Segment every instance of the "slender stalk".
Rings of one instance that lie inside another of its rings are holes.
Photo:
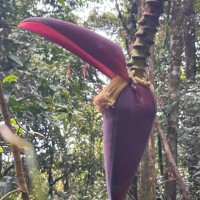
[[[11,145],[11,147],[13,154],[15,167],[16,175],[19,185],[20,190],[21,188],[22,194],[22,199],[25,200],[29,200],[29,195],[27,185],[25,180],[23,167],[21,158],[20,153],[20,151],[18,147],[14,145]],[[0,87],[0,104],[3,116],[5,123],[11,130],[13,133],[12,125],[11,125],[9,112],[7,108],[7,105],[4,98],[3,94],[3,90],[1,84]]]

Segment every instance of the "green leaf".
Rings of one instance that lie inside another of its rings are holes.
[[[9,106],[14,107],[21,107],[21,103],[19,101],[12,97],[9,97],[9,102],[8,100]]]
[[[10,120],[12,124],[18,125],[17,124],[17,123],[15,119],[16,118],[11,118],[11,120]]]
[[[57,0],[57,2],[58,2],[64,6],[65,6],[65,0]]]
[[[185,80],[186,79],[185,70],[182,66],[180,69],[181,73],[180,78],[181,80]]]
[[[0,147],[0,153],[4,152],[3,151],[3,149],[1,145]]]
[[[7,83],[13,82],[17,82],[17,78],[18,80],[17,76],[13,75],[10,75],[8,76],[3,79],[3,83],[9,82]]]
[[[22,67],[23,65],[22,60],[21,62],[20,58],[12,54],[8,55],[8,60],[13,64],[11,65],[18,66]]]

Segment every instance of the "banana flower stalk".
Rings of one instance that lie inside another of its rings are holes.
[[[100,71],[111,79],[110,84],[93,100],[97,110],[103,113],[104,158],[106,177],[107,189],[110,200],[122,200],[124,197],[131,183],[140,161],[153,125],[156,113],[156,104],[152,88],[145,73],[146,59],[149,54],[150,45],[152,45],[158,23],[158,18],[162,11],[162,0],[146,0],[144,12],[142,18],[139,22],[139,29],[136,35],[136,40],[132,46],[133,48],[131,60],[127,65],[130,71],[127,70],[124,56],[120,47],[111,41],[85,28],[75,24],[60,20],[49,18],[35,17],[26,19],[18,24],[19,27],[33,32],[59,45],[78,56],[85,61]]]

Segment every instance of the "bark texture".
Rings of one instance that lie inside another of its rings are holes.
[[[155,150],[154,139],[153,130],[148,141],[146,148],[144,152],[143,157],[141,164],[141,172],[140,193],[140,200],[155,200],[156,198],[156,183],[155,164]],[[150,51],[151,55],[147,61],[148,62],[149,70],[149,79],[154,86],[154,81],[153,83],[154,77],[154,60],[153,62],[154,54],[154,48],[152,47]]]
[[[184,17],[185,15],[184,24],[184,41],[185,51],[185,55],[186,69],[185,67],[186,73],[186,79],[194,81],[195,79],[197,69],[196,64],[196,52],[195,41],[196,37],[195,22],[195,15],[194,4],[194,0],[189,0],[191,1],[185,0],[182,3],[182,4],[184,8]]]
[[[147,146],[144,153],[142,162],[141,163],[141,177],[140,196],[139,200],[155,200],[156,198],[156,181],[155,170],[155,166],[154,143],[153,136],[151,135],[148,141]]]
[[[179,93],[180,87],[179,89],[180,81],[180,72],[182,48],[183,47],[182,42],[182,32],[183,14],[183,10],[179,8],[183,5],[181,0],[172,0],[171,3],[171,11],[172,15],[171,20],[171,27],[170,50],[170,62],[169,77],[168,96],[169,100],[168,121],[168,128],[167,139],[174,158],[176,162],[177,160],[177,137],[179,129],[178,125],[179,105]],[[165,200],[175,200],[176,198],[176,178],[173,173],[172,170],[171,165],[167,162],[166,176],[165,195]]]
[[[200,181],[196,175],[198,172],[196,166],[198,166],[199,158],[200,146],[200,142],[198,138],[199,132],[199,110],[200,100],[199,96],[200,92],[199,88],[199,84],[196,79],[195,81],[197,69],[196,62],[196,53],[195,42],[196,38],[195,21],[195,12],[194,5],[195,1],[193,0],[188,1],[184,0],[183,3],[185,20],[184,21],[184,39],[185,53],[185,57],[186,69],[185,67],[187,83],[186,88],[182,96],[182,103],[184,112],[183,123],[182,141],[185,148],[185,159],[187,163],[188,170],[189,176],[188,181],[189,179],[189,191],[191,200],[200,198],[200,194],[198,194],[200,190]],[[184,140],[184,137],[189,140]]]
[[[199,167],[199,162],[200,142],[199,138],[200,124],[199,112],[200,102],[200,90],[199,86],[200,82],[199,83],[193,84],[188,84],[183,96],[182,97],[182,101],[184,108],[183,126],[184,125],[182,129],[182,137],[181,141],[183,146],[184,146],[184,152],[186,164],[188,171],[189,177],[188,175],[189,190],[190,200],[195,200],[200,198],[200,192],[199,194],[200,188]]]

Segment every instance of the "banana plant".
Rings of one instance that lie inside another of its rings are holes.
[[[50,18],[35,17],[26,19],[18,24],[19,27],[33,32],[57,44],[70,51],[100,71],[111,79],[110,84],[93,100],[96,107],[103,115],[104,155],[107,189],[110,200],[122,200],[125,196],[134,176],[140,161],[153,125],[156,113],[156,104],[153,90],[146,74],[145,69],[147,66],[146,59],[150,54],[150,48],[154,43],[154,37],[157,30],[156,28],[159,24],[159,17],[163,10],[163,0],[145,0],[142,18],[138,21],[139,28],[136,34],[136,39],[132,45],[131,60],[126,64],[124,56],[120,47],[111,41],[81,26],[64,21]]]

